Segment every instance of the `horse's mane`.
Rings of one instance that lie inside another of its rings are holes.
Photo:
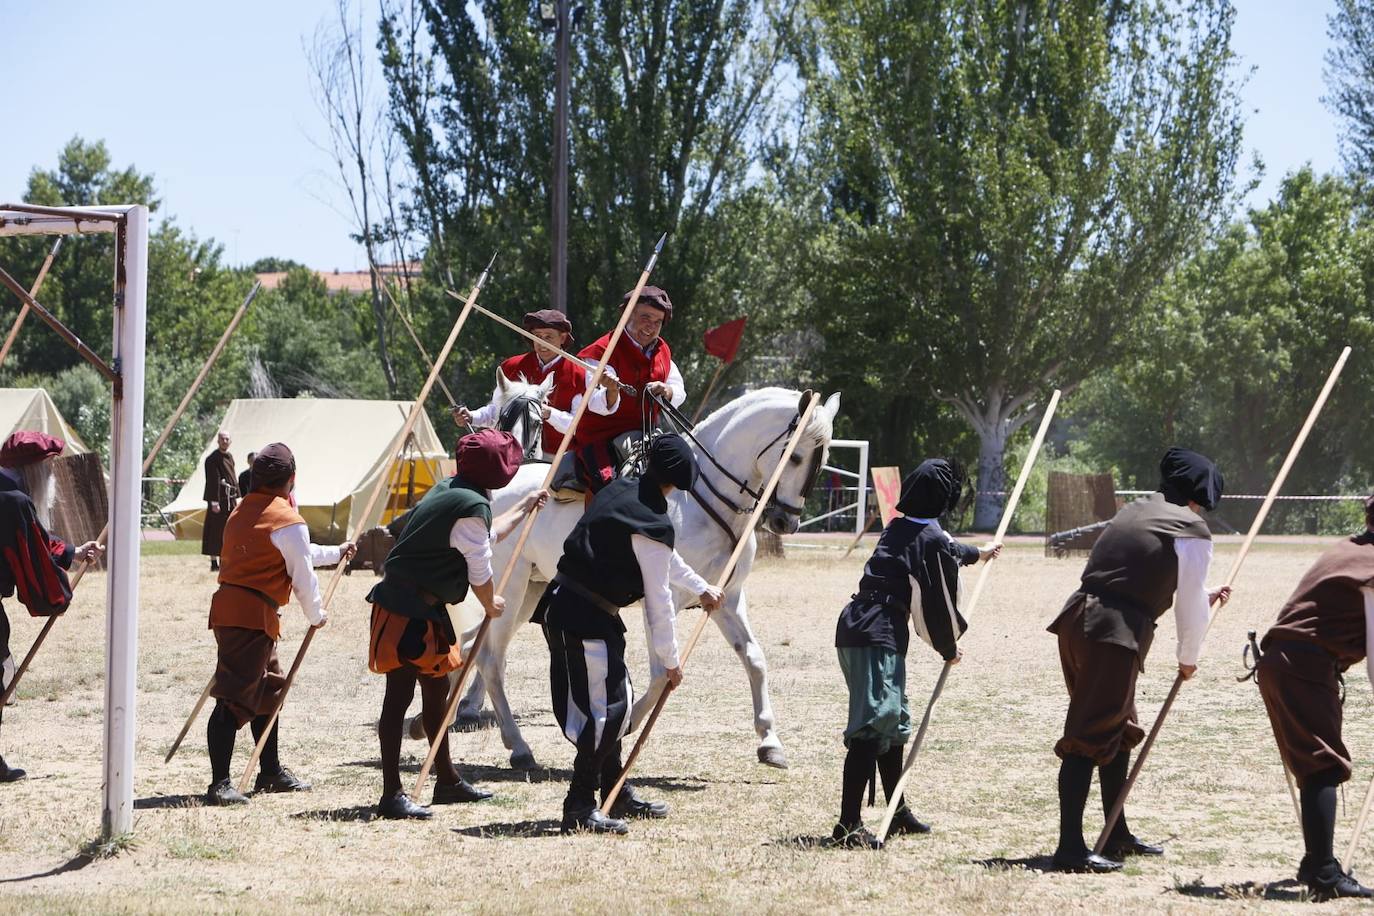
[[[753,407],[760,406],[798,408],[802,394],[799,390],[770,386],[749,391],[730,401],[713,411],[698,424],[698,429],[704,433],[721,432],[738,416]],[[833,422],[829,414],[818,405],[811,415],[806,432],[814,441],[828,443],[833,435]]]

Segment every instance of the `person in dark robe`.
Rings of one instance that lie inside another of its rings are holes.
[[[247,466],[238,475],[237,486],[240,499],[244,497],[252,490],[251,481],[251,473],[252,465],[256,457],[257,452],[251,452],[247,454],[246,462]]]
[[[66,572],[75,560],[93,561],[104,549],[93,540],[74,548],[48,532],[55,498],[55,482],[50,461],[66,447],[62,440],[37,431],[17,431],[0,446],[0,598],[16,596],[34,618],[64,614],[73,596]],[[10,648],[10,621],[0,603],[0,693],[8,688],[18,668]],[[0,784],[24,778],[25,770],[8,765],[0,756]]]
[[[1351,778],[1353,760],[1342,739],[1343,712],[1340,683],[1343,671],[1362,661],[1374,684],[1374,659],[1368,650],[1374,629],[1374,496],[1365,501],[1365,530],[1344,540],[1324,552],[1302,578],[1260,644],[1262,654],[1256,664],[1256,678],[1284,764],[1293,775],[1299,787],[1304,854],[1296,875],[1317,900],[1345,897],[1370,898],[1374,893],[1345,871],[1334,855],[1333,841],[1337,807],[1337,787]]]
[[[238,500],[239,492],[234,459],[229,450],[232,438],[222,429],[217,436],[217,448],[204,459],[205,482],[203,498],[207,505],[202,537],[202,554],[210,557],[210,567],[212,571],[219,569],[219,560],[223,547],[223,535],[226,522]]]
[[[405,714],[419,685],[425,734],[438,734],[446,710],[450,673],[463,664],[460,638],[447,609],[472,593],[490,617],[499,617],[505,607],[504,599],[495,593],[492,565],[492,544],[509,536],[528,514],[547,500],[546,490],[533,491],[502,515],[492,518],[489,491],[507,486],[521,467],[522,447],[509,432],[483,428],[460,439],[455,450],[456,474],[431,488],[404,517],[404,525],[385,561],[384,577],[366,596],[372,606],[368,669],[387,678],[378,731],[384,789],[377,808],[380,817],[392,819],[429,819],[432,810],[415,802],[401,788],[400,753]],[[431,801],[435,805],[483,801],[493,794],[466,781],[453,764],[446,732],[435,759],[436,784]]]
[[[1059,774],[1060,836],[1052,861],[1057,870],[1095,873],[1120,871],[1125,855],[1159,856],[1164,848],[1142,842],[1131,833],[1123,810],[1101,855],[1093,854],[1083,839],[1082,822],[1094,769],[1098,770],[1104,817],[1114,808],[1127,779],[1131,749],[1144,739],[1135,707],[1136,681],[1150,647],[1157,621],[1173,604],[1177,623],[1178,675],[1187,680],[1195,674],[1212,602],[1229,600],[1230,586],[1209,589],[1205,584],[1212,556],[1211,534],[1201,512],[1216,509],[1225,486],[1222,474],[1208,458],[1191,450],[1173,447],[1162,457],[1160,491],[1120,509],[1094,545],[1077,589],[1048,628],[1058,639],[1061,666],[1070,698],[1063,735],[1054,748],[1061,761]]]
[[[542,622],[550,653],[550,679],[555,717],[565,737],[576,747],[572,777],[563,805],[562,832],[628,833],[625,818],[660,818],[668,816],[668,805],[639,797],[628,783],[623,786],[607,817],[597,807],[598,789],[603,805],[621,772],[621,741],[629,728],[634,696],[625,660],[625,626],[620,617],[623,608],[643,599],[649,645],[665,673],[669,687],[677,687],[682,678],[674,625],[673,586],[698,596],[706,612],[719,607],[722,591],[708,584],[674,551],[675,528],[668,514],[667,495],[675,489],[689,491],[698,473],[695,456],[680,435],[664,434],[650,444],[644,476],[619,478],[607,484],[564,542],[558,570],[541,597],[534,617]]]
[[[843,736],[847,750],[843,771],[841,813],[833,834],[835,843],[852,848],[882,848],[882,843],[861,822],[862,795],[876,768],[889,799],[901,775],[904,747],[911,733],[905,683],[910,618],[920,637],[949,663],[957,663],[962,654],[956,643],[968,626],[958,611],[960,567],[998,556],[1001,544],[976,547],[959,543],[943,530],[938,519],[956,506],[962,487],[962,474],[946,459],[928,459],[906,477],[896,508],[901,513],[885,528],[866,566],[858,590],[842,611],[836,629],[837,654],[849,693],[848,720]],[[917,819],[903,800],[891,825],[892,835],[928,833],[931,827]]]

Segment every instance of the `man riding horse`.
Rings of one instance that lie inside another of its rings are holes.
[[[621,445],[629,434],[640,432],[647,422],[650,426],[657,420],[658,409],[651,399],[647,405],[643,401],[649,394],[666,400],[675,408],[686,401],[686,393],[682,375],[673,361],[669,344],[660,336],[664,324],[671,319],[673,307],[667,293],[657,286],[645,286],[622,335],[608,361],[608,374],[627,387],[616,396],[607,395],[608,405],[616,405],[609,415],[594,414],[584,417],[575,435],[578,475],[591,495],[600,490],[615,477],[617,467],[625,457]],[[588,362],[600,362],[605,356],[611,335],[607,333],[578,354]],[[622,309],[628,303],[631,293],[626,293],[621,300]]]

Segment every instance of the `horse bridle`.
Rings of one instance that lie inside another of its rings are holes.
[[[715,468],[739,488],[740,495],[746,494],[753,498],[754,504],[744,507],[714,484],[708,474],[700,473],[697,478],[721,503],[737,516],[753,513],[762,497],[762,487],[752,488],[722,464],[694,435],[692,423],[669,403],[650,393],[647,397],[653,400],[678,429]],[[823,451],[822,446],[816,446],[812,451],[801,495],[803,504],[814,487]],[[689,491],[710,518],[734,540],[734,529],[694,487]],[[800,412],[790,422],[787,427],[760,449],[755,457],[755,461],[780,442],[791,436],[800,421]],[[803,506],[793,507],[778,500],[775,492],[770,499],[771,505],[789,516],[800,517]],[[648,441],[648,410],[641,401],[642,420],[646,431],[645,441]]]
[[[508,401],[501,409],[498,419],[497,428],[505,432],[512,432],[516,424],[523,416],[525,420],[524,432],[526,441],[521,443],[525,458],[538,457],[533,454],[540,446],[543,420],[542,413],[543,402],[537,395],[526,393]]]

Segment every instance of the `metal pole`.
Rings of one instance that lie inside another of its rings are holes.
[[[148,209],[142,205],[131,208],[117,235],[114,321],[115,357],[121,383],[115,386],[112,422],[108,559],[102,834],[106,839],[132,832],[140,543],[140,484],[143,447],[144,370],[147,282]]]
[[[859,475],[857,483],[857,495],[858,503],[855,526],[856,544],[861,538],[869,523],[867,509],[869,466],[869,442],[865,439],[859,449]]]
[[[553,163],[552,220],[551,232],[552,250],[550,307],[567,314],[567,264],[568,136],[570,65],[570,0],[557,0],[556,59],[556,88]]]

